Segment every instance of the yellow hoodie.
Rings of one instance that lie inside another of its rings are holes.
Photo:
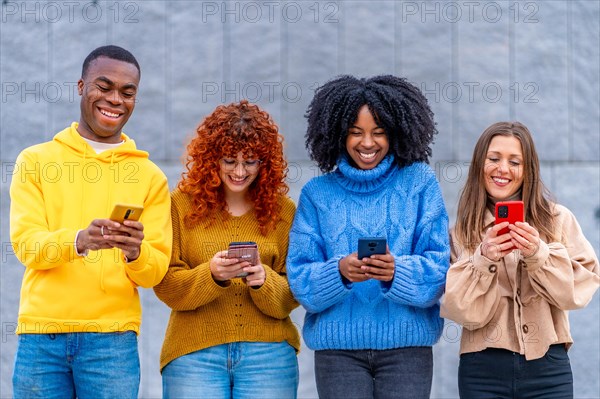
[[[26,268],[22,283],[17,333],[113,332],[131,330],[138,332],[141,320],[141,309],[137,286],[148,288],[160,283],[168,268],[172,242],[169,192],[166,177],[158,167],[148,159],[148,152],[137,150],[133,140],[122,134],[123,144],[113,149],[97,154],[77,132],[77,122],[59,133],[51,141],[26,148],[17,158],[11,184],[10,234],[14,252]],[[78,230],[87,228],[94,218],[108,218],[115,203],[143,205],[144,209],[140,220],[144,226],[144,237],[139,258],[127,264],[120,249],[92,250],[84,257],[77,255],[74,245],[75,237]]]

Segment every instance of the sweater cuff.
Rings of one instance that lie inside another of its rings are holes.
[[[328,302],[334,298],[340,298],[346,294],[351,288],[351,282],[349,286],[343,282],[342,276],[339,270],[339,262],[343,256],[339,256],[326,263],[317,276],[315,276],[316,286],[316,290],[323,301]]]
[[[395,256],[395,271],[393,279],[391,283],[387,289],[383,289],[387,286],[381,284],[383,295],[395,298],[405,303],[409,303],[414,298],[418,296],[417,290],[418,288],[415,284],[414,276],[409,268],[403,266],[402,262]]]
[[[499,266],[502,260],[497,261],[491,260],[493,259],[488,258],[481,253],[481,244],[480,244],[473,255],[472,262],[475,269],[481,273],[485,275],[492,276],[496,273]]]
[[[150,252],[150,248],[148,248],[149,244],[143,241],[140,247],[140,253],[137,259],[130,261],[126,260],[126,258],[123,253],[124,260],[126,267],[132,269],[130,270],[138,271],[142,270],[147,264],[149,257]]]
[[[75,254],[80,257],[86,257],[89,253],[89,249],[84,250],[81,254],[77,249],[77,240],[79,235],[83,230],[81,229],[79,230],[78,230],[75,236],[74,245]]]
[[[278,303],[279,299],[279,290],[278,283],[277,279],[281,276],[269,267],[263,265],[265,272],[265,280],[264,284],[259,287],[252,287],[248,286],[250,295],[255,299],[264,303],[273,305]]]
[[[276,276],[279,276],[274,270],[269,267],[263,265],[265,272],[265,282],[259,287],[249,287],[253,289],[249,292],[259,292],[263,294],[268,296],[274,294],[274,288],[276,284]]]

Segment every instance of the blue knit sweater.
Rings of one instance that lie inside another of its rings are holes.
[[[288,277],[293,294],[307,311],[303,329],[303,337],[309,348],[314,350],[335,349],[387,349],[414,346],[431,346],[439,340],[444,322],[439,316],[439,299],[443,292],[446,272],[449,266],[448,219],[440,189],[432,169],[424,163],[416,163],[400,169],[389,155],[373,170],[362,170],[352,167],[345,158],[340,160],[336,171],[311,179],[302,190],[291,232],[287,264]],[[340,259],[356,251],[358,237],[382,236],[387,238],[390,251],[395,257],[396,270],[392,282],[384,283],[373,279],[354,284],[342,279],[338,265]]]

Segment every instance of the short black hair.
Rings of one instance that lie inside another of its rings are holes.
[[[305,115],[308,120],[308,126],[306,136],[306,147],[312,160],[316,162],[322,172],[329,172],[335,167],[341,155],[347,153],[345,144],[348,130],[357,119],[359,109],[364,105],[368,107],[378,125],[384,129],[390,144],[390,152],[399,166],[406,166],[418,161],[427,162],[432,153],[431,146],[434,136],[437,132],[433,118],[433,114],[425,97],[419,89],[402,78],[390,75],[383,75],[360,79],[346,74],[333,79],[317,88]]]
[[[141,70],[138,62],[134,56],[127,50],[121,47],[114,45],[105,45],[97,48],[90,53],[83,62],[82,73],[81,78],[85,77],[86,74],[89,67],[90,63],[98,58],[103,57],[125,62],[135,65],[137,69],[140,76],[141,76]]]

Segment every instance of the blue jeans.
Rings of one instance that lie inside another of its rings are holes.
[[[237,342],[210,347],[177,358],[165,366],[162,371],[163,387],[163,399],[201,398],[206,399],[248,398],[275,399],[296,398],[299,378],[297,358],[294,348],[285,342]]]
[[[388,350],[325,350],[315,351],[315,368],[316,382],[319,398],[323,399],[334,398],[352,399],[375,398],[409,398],[414,399],[421,398],[428,399],[431,389],[433,370],[432,347],[408,347]]]
[[[502,349],[489,348],[480,352],[466,353],[461,355],[459,366],[459,393],[461,398],[475,399],[494,398],[526,398],[563,399],[573,398],[573,378],[569,359],[564,344],[551,345],[544,357],[527,361],[524,356],[517,353]]]
[[[13,378],[13,394],[15,399],[26,398],[77,398],[81,399],[92,398],[137,398],[140,378],[140,368],[136,334],[132,331],[113,333],[72,333],[50,334],[19,334]]]

